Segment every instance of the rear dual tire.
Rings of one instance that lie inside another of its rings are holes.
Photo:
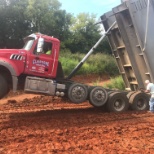
[[[122,112],[128,110],[129,106],[129,102],[127,96],[125,94],[117,92],[112,92],[114,93],[109,94],[109,98],[106,105],[108,111],[111,112]]]
[[[92,106],[97,107],[101,107],[102,106],[107,102],[108,96],[107,92],[104,88],[100,87],[96,87],[90,90],[89,98],[89,102]]]
[[[146,94],[141,92],[131,92],[126,95],[125,93],[118,92],[114,92],[112,91],[107,93],[105,89],[101,87],[93,87],[95,88],[90,88],[89,93],[89,103],[95,107],[100,107],[104,105],[106,106],[108,111],[111,112],[122,112],[128,110],[130,104],[131,109],[138,111],[140,111],[147,110],[149,107],[149,95]],[[83,102],[87,100],[88,94],[88,87],[84,85],[78,83],[74,83],[69,87],[68,92],[68,98],[74,103],[78,104]],[[7,85],[6,81],[5,80],[2,76],[0,76],[0,80],[4,81],[2,83],[1,81],[0,88],[1,89],[4,89],[4,93],[2,90],[0,92],[0,97],[5,95],[7,89],[5,85]]]
[[[148,94],[138,91],[140,92],[136,92],[131,95],[129,99],[131,109],[133,110],[140,111],[148,110],[149,106],[149,102],[150,96]]]

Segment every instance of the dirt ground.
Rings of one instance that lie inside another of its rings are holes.
[[[14,95],[11,93],[7,98],[0,100],[0,153],[3,154],[42,154],[40,153],[47,154],[53,153],[64,154],[109,154],[154,154],[154,115],[145,111],[138,112],[134,111],[129,111],[122,113],[109,113],[102,109],[93,108],[87,101],[81,104],[71,104],[68,100],[55,97],[43,96],[28,94],[24,94],[21,92]]]

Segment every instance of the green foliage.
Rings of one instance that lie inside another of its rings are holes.
[[[26,31],[27,28],[28,30],[29,25],[28,21],[25,19],[24,10],[26,5],[27,5],[26,1],[14,0],[11,1],[7,0],[1,0],[2,3],[0,3],[0,22],[1,20],[0,29],[0,47],[9,47],[9,48],[13,47],[13,45],[17,47],[21,47],[20,44],[22,44],[22,39],[24,35],[25,37]]]
[[[100,80],[100,78],[97,78],[99,79],[95,79],[97,80],[93,82],[93,86],[99,86]]]
[[[121,76],[117,76],[119,77],[111,78],[111,82],[105,85],[104,87],[111,89],[115,89],[124,90],[125,88],[124,82]]]
[[[68,38],[70,34],[69,27],[71,23],[71,21],[72,15],[66,13],[66,11],[60,9],[61,3],[57,0],[23,0],[25,1],[17,0],[1,0],[0,7],[0,22],[1,20],[0,28],[0,48],[6,47],[9,48],[15,48],[22,47],[23,43],[22,39],[26,36],[32,33],[39,32],[43,33],[44,34],[56,37],[62,41],[65,41],[67,37]]]
[[[67,14],[65,10],[60,10],[60,6],[61,6],[60,2],[57,0],[43,0],[45,1],[39,0],[28,0],[28,5],[26,10],[26,14],[28,18],[31,22],[32,26],[32,31],[35,32],[41,32],[41,33],[56,37],[62,41],[68,37],[70,33],[69,30],[69,26],[71,23],[71,17],[73,17],[69,14]]]
[[[10,48],[20,48],[24,45],[22,39],[26,36],[32,33],[38,32],[58,38],[61,42],[61,50],[69,50],[73,53],[87,53],[94,45],[98,41],[101,36],[101,30],[99,25],[95,25],[96,20],[96,16],[94,14],[80,13],[77,17],[73,17],[73,15],[61,9],[61,3],[57,0],[4,0],[0,0],[0,22],[1,20],[0,29],[0,49],[5,47]],[[105,38],[94,53],[101,52],[110,53],[110,48],[108,43]],[[86,63],[85,65],[84,67],[86,67]]]
[[[104,75],[102,74],[107,74],[111,76],[114,76],[119,74],[119,72],[117,66],[113,57],[109,55],[98,53],[90,56],[77,73],[78,75],[83,74],[81,75],[95,74]],[[82,59],[85,55],[80,53],[73,54],[69,51],[64,50],[66,51],[61,51],[60,58],[65,75],[68,75]]]
[[[100,50],[101,52],[103,48],[103,53],[110,54],[112,54],[111,48],[108,41],[106,37],[101,41],[103,42],[99,45],[98,49],[98,53]]]
[[[76,18],[72,18],[72,25],[70,26],[70,30],[72,33],[72,34],[69,39],[67,44],[65,45],[74,53],[79,52],[84,53],[88,52],[93,45],[97,42],[101,35],[100,34],[99,26],[98,25],[94,25],[96,21],[96,16],[92,14],[91,15],[86,13],[80,13]]]

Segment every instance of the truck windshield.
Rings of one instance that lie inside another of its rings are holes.
[[[30,50],[34,42],[34,39],[31,39],[27,40],[23,48],[24,49],[28,51]]]

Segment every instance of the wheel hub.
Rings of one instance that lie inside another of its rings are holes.
[[[145,104],[145,100],[143,99],[139,99],[137,103],[137,106],[140,108],[144,107]]]
[[[120,109],[123,108],[123,101],[119,99],[117,99],[114,104],[114,105],[116,109]]]
[[[86,93],[84,93],[84,89],[83,89],[80,87],[75,87],[73,90],[72,94],[74,98],[75,96],[76,99],[80,99],[82,97],[84,97],[82,96]]]
[[[116,107],[120,106],[120,102],[116,101],[115,104]]]
[[[89,100],[90,104],[91,104],[96,107],[100,107],[104,105],[106,102],[108,98],[108,95],[105,89],[101,87],[96,87],[92,89],[90,93]]]
[[[101,91],[97,91],[94,95],[94,98],[96,98],[96,100],[100,101],[104,99],[104,95]]]

